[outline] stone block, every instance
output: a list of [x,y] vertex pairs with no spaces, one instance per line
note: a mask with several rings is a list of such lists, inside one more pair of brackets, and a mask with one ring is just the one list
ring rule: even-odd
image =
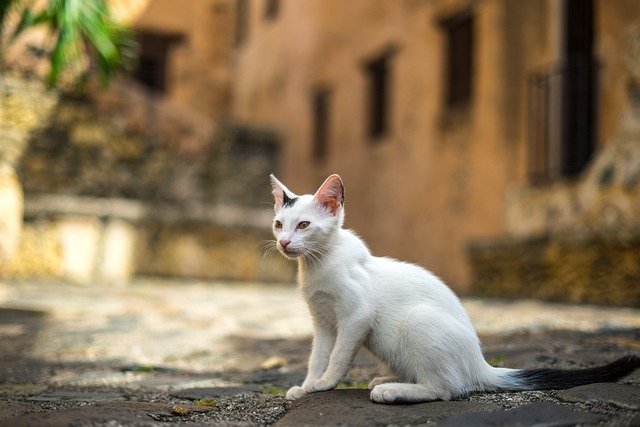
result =
[[100,248],[102,229],[102,225],[98,218],[84,217],[68,217],[60,220],[57,224],[57,229],[62,252],[62,269],[66,278],[79,283],[89,283],[95,278],[95,271],[97,267],[96,262]]
[[50,223],[42,221],[25,222],[16,251],[16,252],[6,265],[1,268],[0,271],[3,277],[24,279],[25,278],[42,277],[59,278],[63,276],[63,262],[62,249],[55,226]]
[[405,425],[422,424],[441,420],[455,414],[471,412],[477,417],[479,411],[496,411],[500,409],[497,405],[464,401],[440,401],[408,405],[387,405],[373,403],[369,398],[370,390],[335,390],[331,391],[310,394],[292,403],[288,413],[275,425],[280,426],[350,425]]
[[610,403],[625,409],[640,410],[640,388],[629,385],[616,383],[595,383],[582,386],[576,387],[558,392],[558,397],[563,400],[569,402],[591,403],[592,402],[605,402]]
[[617,228],[596,233],[571,233],[533,237],[505,237],[475,243],[469,247],[469,257],[474,275],[473,292],[478,295],[505,298],[533,297],[554,301],[611,305],[640,306],[640,289],[637,285],[637,279],[640,275],[640,228]]
[[153,221],[148,221],[140,227],[139,243],[137,247],[136,274],[178,277],[189,277],[254,281],[289,282],[293,281],[295,264],[287,262],[279,257],[270,257],[260,252],[260,242],[270,237],[267,232],[235,227],[222,227],[210,224],[184,223],[167,224]]
[[605,416],[599,414],[578,412],[566,407],[547,402],[539,402],[529,404],[516,408],[504,411],[488,412],[463,413],[454,415],[446,419],[438,425],[447,427],[484,426],[530,426],[534,425],[557,426],[596,424],[606,420]]
[[136,228],[130,223],[124,220],[112,219],[106,222],[103,232],[101,248],[101,255],[99,259],[99,270],[98,277],[100,281],[107,283],[123,284],[130,280],[135,269],[134,258],[137,235]]

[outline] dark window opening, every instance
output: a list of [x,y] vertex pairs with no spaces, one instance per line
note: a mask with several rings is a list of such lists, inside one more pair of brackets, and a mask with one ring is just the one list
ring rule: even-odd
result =
[[276,19],[280,10],[280,1],[278,0],[266,0],[264,16],[266,20],[272,20]]
[[330,92],[326,89],[319,89],[313,94],[312,99],[313,129],[313,158],[319,161],[325,159],[327,154],[329,139],[330,113]]
[[473,49],[473,17],[471,13],[467,12],[441,21],[442,28],[445,32],[446,40],[445,77],[447,80],[445,88],[446,91],[445,96],[446,107],[452,108],[467,105],[471,99],[472,93]]
[[137,65],[133,73],[134,78],[148,88],[155,91],[161,92],[165,92],[167,88],[167,60],[171,47],[183,38],[178,35],[173,35],[144,32],[139,32],[136,36],[139,52]]
[[596,72],[593,56],[593,32],[594,0],[566,0],[565,7],[565,44],[566,70],[562,84],[562,113],[563,117],[562,128],[562,174],[567,177],[574,176],[582,171],[592,156],[595,147],[596,127],[596,88],[595,84]]
[[592,158],[597,142],[598,118],[597,106],[598,66],[593,53],[594,27],[594,0],[565,0],[563,24],[564,41],[562,61],[538,72],[532,73],[529,79],[528,93],[529,105],[529,148],[528,159],[529,179],[534,184],[544,184],[562,179],[575,177],[581,173]]
[[367,103],[368,107],[368,121],[367,125],[368,135],[373,138],[377,138],[384,135],[388,132],[389,126],[389,64],[391,55],[387,53],[367,63],[365,67],[367,77],[368,93]]
[[249,0],[236,0],[236,9],[235,32],[235,45],[240,46],[246,39],[248,35],[249,13]]

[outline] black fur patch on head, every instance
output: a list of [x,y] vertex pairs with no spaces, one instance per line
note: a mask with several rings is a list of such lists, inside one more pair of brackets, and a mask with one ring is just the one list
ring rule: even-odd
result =
[[294,205],[298,199],[297,197],[291,198],[288,197],[286,193],[286,192],[283,191],[283,207],[290,207]]

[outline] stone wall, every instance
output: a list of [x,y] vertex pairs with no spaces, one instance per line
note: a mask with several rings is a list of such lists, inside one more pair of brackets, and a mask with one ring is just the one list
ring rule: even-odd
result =
[[508,233],[503,237],[471,243],[469,254],[475,277],[473,292],[479,295],[501,297],[520,297],[524,296],[563,301],[640,306],[640,112],[632,108],[623,120],[619,136],[599,152],[589,168],[578,180],[571,182],[559,182],[547,187],[532,187],[512,188],[506,199]]
[[622,120],[620,131],[613,142],[602,148],[586,172],[576,181],[555,183],[548,186],[511,188],[507,193],[505,205],[506,209],[507,233],[514,236],[525,236],[572,231],[583,232],[622,227],[633,227],[640,224],[640,111],[631,110]]
[[[214,127],[207,118],[165,99],[158,99],[126,81],[119,81],[106,91],[90,91],[84,95],[62,93],[48,111],[48,117],[38,116],[33,120],[41,125],[22,134],[22,145],[14,150],[17,167],[25,192],[24,230],[15,254],[0,270],[2,277],[27,278],[36,276],[60,278],[82,283],[124,283],[137,273],[183,277],[267,281],[292,281],[293,266],[278,259],[272,261],[260,252],[260,242],[270,238],[271,213],[268,174],[277,169],[278,136],[272,132],[231,123]],[[29,119],[37,107],[23,100],[32,95],[29,84],[17,84],[12,92],[11,115]]]
[[268,210],[194,204],[186,211],[176,206],[167,205],[160,207],[150,203],[124,199],[87,197],[70,195],[39,194],[27,196],[25,206],[25,225],[16,254],[0,271],[3,276],[22,279],[40,277],[64,279],[79,283],[125,284],[135,275],[150,275],[205,279],[280,282],[293,281],[293,265],[276,256],[261,251],[261,243],[270,238],[269,226],[271,214]]
[[169,101],[151,96],[131,83],[119,82],[107,91],[87,96],[63,96],[51,117],[48,125],[33,134],[22,158],[19,170],[26,193],[44,193],[73,194],[97,197],[118,197],[162,203],[187,204],[195,201],[206,203],[226,202],[244,206],[254,206],[264,201],[269,192],[266,178],[277,166],[277,136],[271,132],[230,124],[214,127],[208,119]]
[[476,242],[470,245],[469,253],[474,272],[474,293],[485,296],[508,297],[520,297],[524,296],[563,301],[640,306],[640,114],[631,111],[624,121],[620,136],[597,155],[588,171],[578,181],[557,183],[547,188],[540,187],[512,189],[506,201],[509,234],[504,237]]
[[559,182],[546,186],[512,186],[507,193],[505,204],[507,224],[505,235],[499,238],[473,242],[468,249],[475,278],[473,290],[478,295],[504,297],[520,297],[524,296],[563,301],[640,306],[640,90],[640,29],[631,33],[628,80],[628,107],[620,122],[617,134],[599,150],[586,171],[576,180]]
[[294,280],[293,270],[294,264],[287,262],[279,255],[272,253],[261,253],[262,247],[260,243],[271,238],[270,232],[252,227],[242,228],[232,228],[209,224],[191,223],[184,221],[177,223],[146,221],[137,233],[136,273],[144,275],[250,281],[277,282],[290,282]]
[[0,267],[6,265],[14,255],[19,243],[22,226],[23,206],[23,196],[22,187],[15,170],[16,165],[28,144],[32,132],[46,123],[58,100],[58,96],[56,92],[49,90],[39,81],[19,78],[4,72],[0,76],[0,237]]
[[618,228],[610,230],[603,230],[599,233],[571,233],[523,238],[510,237],[474,244],[469,248],[476,278],[474,293],[478,295],[505,298],[516,298],[531,297],[554,301],[631,306],[640,307],[640,228]]

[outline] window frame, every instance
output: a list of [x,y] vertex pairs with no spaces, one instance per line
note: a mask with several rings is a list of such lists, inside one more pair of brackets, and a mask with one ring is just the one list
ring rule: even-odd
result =
[[366,105],[365,109],[366,113],[366,119],[365,123],[367,136],[371,142],[377,142],[390,134],[391,130],[391,108],[393,76],[392,69],[392,61],[395,55],[396,51],[395,47],[390,47],[377,54],[366,59],[363,63],[363,69],[366,79]]
[[443,100],[444,107],[449,110],[455,110],[470,107],[474,94],[474,67],[476,38],[475,33],[476,22],[475,17],[471,10],[466,10],[446,17],[440,20],[439,24],[444,36],[444,59],[443,74],[445,78]]
[[322,162],[328,157],[330,140],[331,126],[331,105],[332,92],[327,86],[318,86],[312,90],[311,99],[312,127],[311,131],[312,153],[313,159],[317,162]]

